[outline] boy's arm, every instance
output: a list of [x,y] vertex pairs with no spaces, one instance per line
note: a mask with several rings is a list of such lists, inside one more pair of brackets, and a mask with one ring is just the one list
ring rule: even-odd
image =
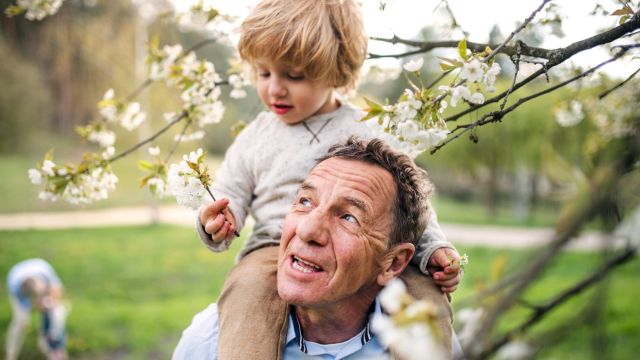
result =
[[[228,199],[228,205],[225,210],[230,213],[226,216],[228,221],[233,223],[234,230],[241,230],[248,213],[252,198],[253,191],[255,187],[250,165],[253,157],[252,152],[251,140],[255,133],[253,123],[242,131],[227,150],[220,168],[215,175],[211,191],[217,199]],[[204,230],[210,217],[203,222],[199,212],[196,218],[196,229],[201,240],[208,249],[217,252],[228,250],[233,237],[220,241],[214,241],[211,235]],[[212,213],[212,217],[218,216]]]
[[447,240],[438,223],[436,214],[431,205],[429,203],[429,220],[426,228],[416,248],[416,253],[412,260],[413,264],[417,266],[423,274],[433,277],[435,284],[440,286],[442,291],[448,293],[455,291],[461,278],[459,263],[460,256],[454,246]]

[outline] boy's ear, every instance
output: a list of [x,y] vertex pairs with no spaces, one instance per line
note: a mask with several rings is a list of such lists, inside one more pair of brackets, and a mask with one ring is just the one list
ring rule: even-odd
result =
[[415,252],[415,246],[410,243],[401,243],[388,250],[382,262],[382,266],[381,271],[377,278],[377,285],[384,286],[393,279],[399,276],[409,264]]

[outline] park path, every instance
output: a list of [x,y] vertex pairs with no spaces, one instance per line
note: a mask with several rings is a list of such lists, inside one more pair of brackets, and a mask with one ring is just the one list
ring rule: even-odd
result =
[[[57,212],[43,212],[0,214],[0,230],[39,229],[55,229],[81,227],[95,227],[119,225],[136,225],[158,223],[178,225],[192,227],[195,221],[195,212],[176,205],[154,207],[148,206],[112,208],[101,210],[88,210]],[[463,224],[441,223],[441,227],[449,239],[458,247],[475,245],[505,248],[520,248],[542,246],[550,241],[554,232],[552,228],[526,228]],[[596,250],[602,248],[603,244],[613,241],[616,246],[622,246],[622,239],[610,238],[597,232],[583,232],[579,237],[571,242],[568,248],[576,250]]]

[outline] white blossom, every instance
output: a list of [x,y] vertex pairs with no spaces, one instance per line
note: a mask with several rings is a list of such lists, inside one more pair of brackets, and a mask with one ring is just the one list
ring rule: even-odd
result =
[[42,184],[42,173],[36,169],[29,169],[28,172],[28,176],[30,180],[31,183],[35,185],[39,185]]
[[445,129],[434,128],[430,128],[419,133],[416,139],[418,142],[418,146],[423,150],[429,149],[437,145],[445,139],[450,132],[449,130]]
[[141,112],[140,105],[139,103],[136,102],[128,104],[123,114],[120,121],[122,126],[127,130],[131,131],[137,128],[146,118],[146,114],[143,112]]
[[361,71],[362,75],[361,77],[364,82],[368,82],[376,84],[382,84],[394,79],[398,78],[402,69],[399,67],[382,67],[376,64],[368,66],[367,65],[368,62],[365,62],[365,66],[363,66]]
[[89,134],[87,140],[91,142],[96,143],[101,147],[106,148],[112,146],[115,142],[116,138],[116,134],[114,132],[107,130],[100,131],[94,131]]
[[108,146],[105,150],[101,155],[103,159],[107,160],[111,158],[115,153],[115,148],[112,146]]
[[152,156],[158,156],[160,153],[160,148],[157,146],[152,147],[148,148],[148,153]]
[[485,316],[485,311],[481,308],[472,309],[470,308],[464,308],[456,313],[456,319],[461,325],[461,329],[457,333],[458,339],[463,347],[467,347],[474,342],[479,332],[482,318]]
[[496,358],[500,360],[522,360],[530,358],[533,355],[534,351],[531,346],[524,342],[515,340],[517,341],[512,341],[504,345],[496,354]]
[[469,82],[478,82],[483,78],[484,74],[483,64],[476,58],[472,58],[471,61],[467,62],[463,65],[462,71],[460,73],[460,78]]
[[187,134],[181,134],[183,135],[178,134],[174,136],[174,140],[177,141],[186,142],[199,140],[204,138],[205,134],[205,132],[201,130],[200,130]]
[[393,279],[390,283],[386,285],[380,293],[379,297],[381,306],[388,312],[391,314],[394,314],[401,310],[402,304],[402,299],[407,293],[406,287],[402,281],[398,279]]
[[54,15],[58,10],[62,4],[63,0],[18,0],[17,3],[18,6],[26,10],[25,18],[29,20],[41,20],[45,17],[49,15]]
[[479,92],[476,92],[471,95],[468,100],[470,103],[477,104],[483,104],[485,100],[483,95]]
[[416,72],[421,70],[423,66],[424,61],[423,58],[418,58],[415,60],[411,60],[404,64],[403,66],[404,70],[408,71],[409,72]]
[[157,177],[153,177],[147,181],[147,184],[151,190],[151,192],[159,197],[163,197],[167,195],[167,186],[166,182],[162,179]]
[[452,107],[456,107],[458,103],[461,99],[468,100],[470,99],[470,92],[468,88],[464,85],[459,85],[452,89],[450,102]]
[[39,200],[48,201],[54,202],[58,200],[58,195],[57,197],[54,193],[47,191],[41,191],[38,195]]
[[234,89],[230,92],[229,96],[234,99],[236,99],[245,98],[247,95],[246,91],[242,89]]
[[44,160],[43,163],[42,167],[42,171],[45,175],[50,176],[55,176],[54,168],[56,164],[49,160]]
[[173,163],[169,169],[167,183],[167,187],[170,193],[176,197],[178,204],[196,210],[204,203],[207,192],[203,185],[197,178],[193,177],[193,171],[188,166],[184,160],[177,165]]
[[[484,75],[484,82],[488,91],[493,92],[491,91],[495,90],[494,85],[497,78],[501,70],[501,67],[498,62],[494,62]],[[490,91],[489,89],[494,89]]]
[[582,110],[582,104],[576,100],[572,100],[569,105],[569,109],[563,108],[557,109],[555,112],[557,122],[560,126],[565,127],[571,127],[576,125],[581,122],[584,117],[584,114]]

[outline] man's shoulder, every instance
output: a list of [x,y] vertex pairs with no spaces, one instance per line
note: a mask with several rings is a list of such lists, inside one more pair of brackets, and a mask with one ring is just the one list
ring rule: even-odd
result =
[[199,313],[194,316],[190,325],[183,332],[180,340],[174,351],[172,359],[176,360],[183,359],[202,359],[217,360],[218,328],[218,313],[217,304],[213,303]]

